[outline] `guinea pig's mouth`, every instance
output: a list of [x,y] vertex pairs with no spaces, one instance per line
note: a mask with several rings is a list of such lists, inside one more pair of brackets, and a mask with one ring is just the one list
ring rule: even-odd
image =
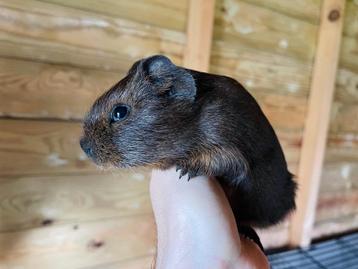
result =
[[109,167],[110,163],[105,157],[108,155],[97,150],[89,140],[84,137],[83,136],[80,140],[80,145],[82,149],[88,158],[99,167],[103,169],[105,169]]
[[103,148],[94,146],[90,141],[83,136],[80,140],[80,145],[82,149],[89,159],[98,167],[102,170],[107,170],[112,168],[116,168],[123,169],[136,167],[139,165],[127,160],[118,152],[113,149],[110,151]]
[[101,170],[110,170],[116,168],[121,168],[119,169],[128,168],[131,166],[125,164],[117,159],[117,160],[106,159],[106,158],[101,157],[101,155],[99,152],[98,157],[92,155],[92,156],[87,155],[90,160]]

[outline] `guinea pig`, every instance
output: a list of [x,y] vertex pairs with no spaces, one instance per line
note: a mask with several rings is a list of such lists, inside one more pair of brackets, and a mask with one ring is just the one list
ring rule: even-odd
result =
[[120,168],[143,166],[164,169],[175,166],[180,170],[181,175],[188,175],[189,179],[198,175],[214,176],[225,190],[238,223],[247,223],[255,226],[264,227],[280,222],[295,206],[295,195],[296,185],[291,174],[288,170],[285,158],[275,132],[255,100],[243,86],[232,78],[187,69],[175,65],[165,56],[157,55],[136,61],[126,76],[96,100],[85,119],[83,126],[83,136],[80,141],[82,149],[96,164],[103,166],[111,165]]

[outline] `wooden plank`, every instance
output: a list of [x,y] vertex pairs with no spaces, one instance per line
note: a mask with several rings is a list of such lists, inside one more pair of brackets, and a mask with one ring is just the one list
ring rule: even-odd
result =
[[322,178],[319,193],[314,228],[312,234],[313,238],[343,232],[357,227],[358,217],[358,207],[357,209],[358,200],[358,136],[354,141],[354,135],[350,141],[347,135],[341,137],[330,134],[330,138],[325,155],[325,160],[322,172]]
[[[321,181],[319,200],[326,193],[343,193],[352,189],[358,189],[358,157],[353,158],[349,160],[349,156],[340,153],[340,160],[329,161],[329,163],[325,162],[322,174],[322,183]],[[357,156],[358,154],[354,154]]]
[[101,264],[93,266],[78,268],[81,269],[132,269],[155,268],[152,266],[154,263],[154,255],[148,255],[144,256],[136,257],[122,261],[117,262],[113,262],[105,264]]
[[[340,66],[337,75],[336,87],[335,98],[335,102],[347,104],[347,105],[358,104],[358,93],[357,89],[358,81],[358,66],[354,69],[347,69],[343,67]],[[357,44],[357,48],[358,50],[358,46]]]
[[306,98],[309,90],[309,79],[311,71],[311,61],[301,61],[291,57],[272,53],[265,52],[252,46],[249,48],[241,44],[239,40],[235,40],[238,44],[232,47],[224,39],[214,40],[210,68],[211,72],[222,74],[235,78],[253,93],[257,92],[261,94],[272,94],[290,96],[294,96]]
[[22,230],[47,226],[66,224],[76,222],[85,222],[116,217],[128,217],[136,215],[143,215],[152,213],[150,200],[148,195],[149,171],[135,170],[131,171],[124,171],[111,174],[83,175],[16,177],[8,178],[4,177],[0,178],[0,213],[1,217],[0,228],[0,232],[14,232]]
[[55,65],[29,61],[0,58],[0,115],[13,117],[34,118],[32,117],[41,118],[82,119],[96,98],[126,74],[123,72],[107,72],[90,69],[84,69],[60,65]]
[[209,69],[210,55],[212,38],[213,24],[214,20],[215,0],[190,0],[189,7],[189,12],[187,24],[187,35],[186,46],[184,54],[183,65],[188,68],[203,71],[208,71]]
[[344,36],[341,48],[340,61],[340,65],[345,68],[355,70],[353,69],[357,70],[358,66],[358,57],[356,51],[358,46],[356,41],[356,37],[352,37]]
[[354,38],[355,38],[358,33],[358,26],[357,22],[358,16],[358,5],[356,1],[352,0],[347,0],[346,3],[345,13],[344,20],[343,32],[344,36],[348,36]]
[[356,42],[357,38],[358,30],[358,23],[357,25],[358,17],[358,5],[356,1],[350,0],[346,2],[346,10],[344,18],[343,35],[342,43],[340,53],[340,66],[343,68],[349,69],[358,73],[358,57],[357,53],[358,47],[358,43]]
[[43,227],[36,229],[4,233],[0,233],[0,251],[1,269],[28,268],[54,268],[52,269],[98,267],[102,264],[105,264],[134,261],[137,259],[141,259],[146,256],[154,255],[155,249],[155,237],[154,220],[151,214],[146,215],[119,218],[103,219],[95,221],[79,223],[75,222],[67,224]]
[[158,0],[138,0],[134,1],[130,0],[104,0],[100,1],[94,0],[79,0],[75,1],[67,0],[40,0],[43,2],[53,3],[62,6],[67,6],[102,14],[117,18],[118,17],[149,25],[154,25],[163,28],[184,32],[187,18],[188,4],[187,0],[176,1]]
[[344,1],[332,0],[324,0],[321,15],[321,22],[318,39],[318,45],[315,60],[307,116],[303,138],[298,177],[298,181],[300,186],[297,196],[297,209],[292,218],[290,236],[290,245],[309,246],[314,219],[320,180],[329,121],[329,113],[333,96],[340,44],[342,27],[343,23]]
[[[311,15],[306,16],[296,15],[302,11],[291,12],[288,10],[299,10],[298,6],[304,6],[307,2],[306,0],[299,4],[295,1],[280,1],[285,7],[278,8],[278,4],[272,7],[274,1],[242,1],[228,1],[220,0],[217,5],[218,7],[215,20],[214,41],[219,42],[225,42],[225,47],[231,47],[234,52],[236,47],[244,46],[249,49],[253,48],[259,51],[274,54],[288,56],[303,62],[309,65],[314,55],[316,44],[316,33],[318,28],[320,1],[310,1],[309,7],[312,8]],[[298,31],[301,34],[297,35]]]
[[263,7],[276,12],[284,14],[288,16],[307,21],[315,23],[319,17],[319,8],[322,0],[292,0],[288,1],[276,0],[263,1],[259,0],[243,0],[240,2],[245,2],[256,5],[259,7]]
[[352,214],[354,215],[347,216],[343,216],[339,218],[334,218],[320,222],[316,223],[312,233],[312,237],[315,238],[319,238],[327,236],[339,235],[340,234],[349,231],[356,231],[357,229],[358,223],[358,219],[357,214]]
[[257,94],[253,90],[253,94],[256,98],[263,111],[270,121],[276,130],[289,130],[292,132],[297,132],[301,133],[304,125],[307,102],[306,98],[301,97],[297,97],[275,94]]
[[297,173],[297,169],[300,151],[301,143],[301,134],[298,132],[292,132],[282,129],[276,129],[275,131],[279,139],[281,145],[283,149],[288,166],[291,173],[295,174]]
[[275,248],[280,247],[287,245],[288,241],[289,229],[289,224],[287,220],[284,221],[274,226],[268,227],[270,228],[260,229],[255,229],[258,234],[263,245],[265,249]]
[[340,189],[335,192],[320,192],[319,199],[317,205],[317,209],[316,214],[315,223],[321,223],[325,221],[329,222],[330,220],[343,218],[346,216],[358,215],[358,206],[357,208],[358,200],[358,188],[347,188],[343,189]]
[[332,105],[331,117],[330,122],[330,133],[335,134],[344,134],[353,136],[357,136],[358,132],[358,103],[345,103],[347,102],[342,103],[334,102]]
[[58,122],[35,121],[27,120],[6,120],[2,119],[0,122],[0,160],[0,175],[43,174],[61,174],[99,172],[97,167],[87,160],[79,145],[79,139],[82,131],[80,123]]
[[[315,239],[324,236],[330,236],[333,234],[337,234],[351,230],[356,229],[358,222],[358,213],[356,205],[358,201],[357,189],[351,191],[345,192],[341,189],[336,189],[336,192],[320,194],[320,198],[317,209],[317,215],[312,233],[312,238]],[[268,228],[270,229],[257,230],[261,240],[265,248],[275,248],[287,245],[289,241],[289,223],[287,221],[279,225]]]
[[126,20],[121,18],[114,18],[88,11],[84,11],[69,7],[64,7],[53,4],[35,1],[19,0],[12,1],[0,1],[0,7],[2,11],[0,15],[0,56],[7,57],[22,58],[30,60],[52,63],[67,64],[75,66],[95,68],[105,70],[127,70],[132,63],[139,58],[158,53],[166,54],[177,63],[181,63],[185,37],[184,33]]
[[[344,133],[346,132],[341,133],[335,132],[331,132],[330,134],[328,146],[337,151],[341,149],[346,150],[351,150],[353,155],[354,153],[357,157],[358,151],[357,152],[358,145],[358,136],[354,133]],[[342,161],[344,161],[344,158],[342,158]],[[337,152],[338,154],[341,152]]]

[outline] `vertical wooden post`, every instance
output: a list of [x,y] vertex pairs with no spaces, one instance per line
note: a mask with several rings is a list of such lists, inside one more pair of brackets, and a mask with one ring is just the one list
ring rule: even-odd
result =
[[324,0],[321,12],[321,18],[318,36],[318,42],[314,65],[306,120],[300,159],[298,175],[299,190],[297,197],[297,210],[291,220],[291,226],[289,242],[291,245],[304,247],[310,244],[311,237],[314,221],[322,167],[323,163],[329,122],[330,110],[333,97],[342,30],[344,9],[345,0]]
[[197,70],[202,71],[208,71],[209,69],[211,47],[212,37],[214,18],[215,4],[215,0],[190,0],[189,9],[187,28],[187,39],[186,46],[184,54],[183,65],[188,68]]

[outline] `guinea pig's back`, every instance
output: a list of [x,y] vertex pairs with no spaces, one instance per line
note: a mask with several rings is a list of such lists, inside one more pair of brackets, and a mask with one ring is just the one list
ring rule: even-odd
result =
[[282,219],[288,212],[294,209],[295,205],[294,200],[295,196],[296,184],[292,179],[292,174],[288,171],[286,161],[281,146],[273,128],[253,96],[237,81],[228,77],[196,72],[194,76],[198,91],[198,100],[201,104],[201,121],[205,131],[206,137],[225,147],[230,146],[238,147],[250,166],[249,178],[239,188],[237,198],[234,192],[230,199],[234,212],[237,211],[242,220],[249,220],[259,226],[265,226],[276,223]]

